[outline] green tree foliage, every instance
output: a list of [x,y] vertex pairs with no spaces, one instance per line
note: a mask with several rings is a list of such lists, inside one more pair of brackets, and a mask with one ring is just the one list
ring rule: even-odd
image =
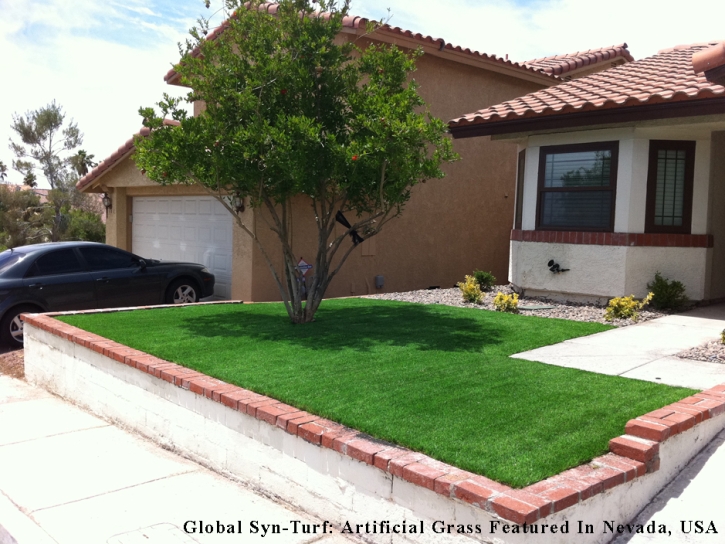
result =
[[[66,122],[65,114],[60,106],[53,102],[46,106],[22,115],[14,114],[11,127],[20,140],[11,142],[10,146],[16,157],[12,167],[23,175],[24,183],[31,188],[37,186],[37,173],[39,170],[51,186],[42,215],[45,219],[45,229],[47,233],[42,239],[32,238],[36,241],[57,241],[76,238],[82,232],[93,232],[96,240],[98,229],[105,229],[100,217],[100,211],[89,196],[79,193],[75,187],[77,180],[96,164],[85,150],[76,150],[83,143],[83,136],[74,121]],[[96,213],[98,217],[94,228],[89,230],[81,229],[72,234],[67,232],[69,227],[73,222],[70,212],[77,209],[89,213]],[[84,215],[84,221],[91,220]]]
[[[333,0],[282,0],[275,15],[267,13],[258,0],[243,5],[237,0],[225,1],[230,14],[225,31],[206,41],[207,23],[202,20],[182,49],[183,60],[176,68],[182,83],[193,89],[183,100],[166,97],[159,103],[160,115],[152,108],[141,108],[144,125],[152,129],[149,137],[137,139],[135,162],[153,180],[163,184],[198,184],[222,202],[265,257],[293,322],[311,322],[326,290],[355,246],[348,235],[356,232],[366,239],[379,233],[386,223],[401,214],[413,186],[428,179],[444,177],[440,165],[457,158],[446,135],[447,125],[429,114],[412,77],[420,51],[404,51],[393,46],[372,45],[363,49],[338,38],[350,3]],[[317,225],[317,253],[306,292],[301,287],[291,235],[291,200],[302,194]],[[279,241],[278,247],[265,247],[232,203],[239,198],[261,212]],[[352,223],[345,233],[335,236],[335,219],[342,210]],[[197,117],[188,117],[183,102],[203,102],[207,108]],[[276,269],[270,256],[280,250],[284,259],[283,271]],[[179,122],[178,126],[163,122],[166,117]],[[317,9],[328,13],[327,17],[314,16]]]
[[44,208],[40,202],[40,198],[31,190],[16,190],[16,186],[0,184],[0,249],[15,247],[43,241],[49,230],[44,225],[45,217]]

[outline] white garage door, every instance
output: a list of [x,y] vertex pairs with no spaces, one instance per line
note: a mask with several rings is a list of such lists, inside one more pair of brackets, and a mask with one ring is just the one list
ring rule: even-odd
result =
[[197,197],[177,196],[175,197],[133,197],[132,252],[146,258],[202,263],[215,275],[214,299],[231,299],[232,258],[232,239],[233,219],[227,210],[213,197]]

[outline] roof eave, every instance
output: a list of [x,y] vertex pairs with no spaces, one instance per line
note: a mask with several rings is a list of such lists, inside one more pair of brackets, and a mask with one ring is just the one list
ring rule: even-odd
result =
[[714,98],[686,101],[668,102],[618,108],[611,108],[556,115],[547,115],[498,121],[484,121],[448,126],[454,139],[496,135],[529,133],[545,130],[566,129],[650,120],[721,114],[725,111],[725,97],[721,96]]

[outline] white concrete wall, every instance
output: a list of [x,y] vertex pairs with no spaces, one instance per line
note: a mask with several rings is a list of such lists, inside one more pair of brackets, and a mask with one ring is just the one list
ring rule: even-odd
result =
[[[600,298],[602,303],[609,298],[634,294],[637,298],[647,295],[647,283],[651,282],[658,271],[666,278],[683,282],[686,288],[686,295],[692,300],[702,300],[705,296],[708,257],[710,250],[703,248],[641,247],[525,242],[511,241],[512,282],[532,295],[546,294],[557,297],[567,295]],[[549,271],[547,264],[551,258],[563,268],[570,268],[566,273],[554,274]]]
[[[423,520],[427,531],[419,536],[365,534],[367,541],[387,544],[408,542],[427,543],[491,542],[517,544],[533,541],[531,535],[490,534],[490,523],[498,519],[495,515],[396,478],[376,468],[330,450],[313,445],[276,427],[120,363],[26,323],[25,328],[25,373],[28,380],[78,404],[111,421],[130,428],[221,473],[240,479],[263,493],[274,495],[339,527],[346,522],[361,523],[372,520],[413,523]],[[725,413],[662,443],[660,449],[661,469],[619,486],[541,520],[537,525],[570,523],[572,529],[580,522],[596,527],[593,534],[538,535],[534,538],[543,544],[568,543],[606,543],[614,536],[603,531],[603,520],[625,523],[633,518],[680,469],[725,426]],[[435,520],[447,523],[479,525],[483,531],[479,535],[435,534],[430,529]]]

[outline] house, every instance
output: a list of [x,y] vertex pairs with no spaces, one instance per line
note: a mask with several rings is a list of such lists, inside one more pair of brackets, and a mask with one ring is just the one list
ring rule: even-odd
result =
[[[445,167],[447,178],[416,186],[402,216],[391,222],[380,234],[357,246],[325,294],[334,297],[435,287],[450,287],[477,268],[488,270],[502,280],[507,274],[509,225],[512,221],[516,146],[509,143],[462,140],[454,143],[463,160]],[[160,186],[144,176],[132,163],[133,139],[128,141],[77,184],[82,191],[108,193],[112,202],[107,221],[107,243],[150,257],[187,260],[205,263],[217,275],[217,297],[260,301],[280,299],[279,291],[260,252],[245,233],[236,226],[228,211],[198,187]],[[416,82],[433,115],[445,119],[482,104],[490,105],[563,82],[560,76],[574,77],[583,71],[600,70],[631,61],[626,44],[533,61],[530,66],[452,45],[442,40],[385,25],[366,37],[366,18],[347,17],[340,39],[355,40],[362,48],[371,43],[392,43],[407,49],[422,48],[426,54],[417,61]],[[315,254],[316,228],[307,203],[300,199],[293,210],[295,254],[311,262]],[[246,224],[252,224],[265,245],[276,247],[276,236],[265,227],[262,210],[248,209],[241,211]],[[172,69],[165,77],[168,84],[179,85],[178,73]],[[213,39],[225,27],[221,27],[206,38]],[[266,4],[271,13],[277,5]]]
[[633,294],[642,298],[656,272],[685,284],[690,300],[717,300],[725,297],[725,165],[725,47],[721,42],[674,47],[637,61],[494,105],[452,120],[449,124],[454,139],[487,142],[478,136],[489,136],[491,141],[518,144],[515,215],[512,223],[509,280],[527,295],[602,301],[612,297]]

